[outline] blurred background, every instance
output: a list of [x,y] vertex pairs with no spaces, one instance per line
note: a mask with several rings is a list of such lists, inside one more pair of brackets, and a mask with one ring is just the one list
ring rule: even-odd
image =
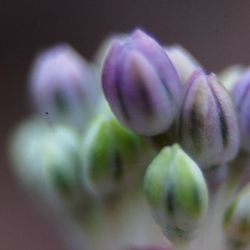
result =
[[180,43],[196,56],[203,65],[210,71],[218,71],[228,64],[239,62],[249,65],[250,59],[250,2],[246,0],[209,0],[205,1],[183,0],[76,0],[69,1],[63,0],[45,0],[41,1],[27,0],[0,0],[0,80],[1,88],[0,95],[2,115],[0,129],[1,138],[0,153],[1,170],[0,179],[0,250],[42,250],[46,249],[61,250],[66,250],[63,239],[57,232],[55,227],[44,214],[40,213],[31,202],[27,195],[19,186],[11,171],[11,167],[7,155],[7,144],[9,135],[18,122],[23,118],[28,115],[31,110],[27,93],[27,76],[33,56],[40,50],[61,41],[66,41],[73,45],[83,56],[90,60],[101,40],[108,34],[115,32],[129,32],[138,26],[153,34],[163,44]]

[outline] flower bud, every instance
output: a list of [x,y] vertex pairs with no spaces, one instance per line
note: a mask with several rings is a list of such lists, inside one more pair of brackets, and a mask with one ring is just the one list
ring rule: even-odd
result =
[[227,67],[220,72],[218,76],[220,80],[220,81],[227,90],[231,92],[231,91],[236,83],[239,79],[243,73],[245,69],[244,65],[236,64],[235,65],[231,65]]
[[197,68],[201,68],[201,66],[199,62],[191,55],[192,54],[180,45],[176,44],[174,44],[174,45],[165,47],[166,52],[176,69],[179,76],[183,85],[184,85],[188,82],[187,81],[192,74]]
[[224,231],[229,241],[235,245],[235,244],[239,245],[243,245],[249,243],[250,243],[250,185],[248,185],[241,191],[226,210],[224,216]]
[[114,41],[105,61],[102,74],[102,81],[104,93],[109,104],[112,110],[120,122],[129,129],[143,135],[155,135],[166,131],[173,122],[178,114],[182,100],[182,88],[180,80],[174,67],[170,61],[163,48],[152,38],[140,30],[137,30],[121,42]]
[[70,206],[76,204],[76,200],[80,200],[81,186],[78,181],[78,177],[77,169],[80,164],[77,167],[76,140],[74,133],[70,130],[63,127],[53,127],[48,126],[48,123],[39,117],[35,117],[21,123],[11,139],[10,150],[10,155],[13,162],[13,167],[16,174],[29,193],[35,197],[39,206],[44,206],[44,203],[57,212],[65,208],[65,205]]
[[46,177],[51,188],[57,198],[59,202],[63,202],[64,205],[69,206],[73,205],[81,199],[85,191],[82,188],[81,178],[79,177],[82,173],[82,167],[80,159],[79,150],[79,142],[76,133],[72,130],[64,126],[57,126],[49,132],[46,137],[43,149],[41,153],[43,157],[43,165]]
[[138,176],[143,170],[151,157],[151,150],[149,145],[139,136],[131,132],[122,126],[114,117],[110,112],[109,114],[99,115],[96,118],[90,125],[83,138],[82,155],[84,170],[84,174],[83,176],[84,182],[91,192],[98,196],[109,195],[116,194],[132,185]]
[[237,115],[236,113],[234,104],[230,95],[218,81],[217,77],[213,74],[207,75],[201,70],[197,70],[191,77],[187,85],[187,89],[181,115],[180,128],[181,135],[180,135],[183,148],[193,157],[200,167],[205,168],[225,163],[233,159],[237,154],[239,146],[239,132]]
[[42,164],[42,150],[44,142],[46,135],[50,129],[47,122],[39,117],[33,117],[29,119],[24,121],[23,121],[13,133],[10,139],[10,158],[13,164],[13,169],[20,181],[27,189],[29,191],[39,195],[42,194],[46,194],[46,179],[44,175]]
[[192,232],[199,224],[206,212],[208,207],[208,192],[205,180],[200,169],[194,161],[182,150],[178,144],[171,147],[165,147],[152,162],[147,170],[144,182],[146,197],[151,208],[154,216],[157,222],[161,227],[164,233],[166,233],[170,240],[187,240],[192,236]]
[[250,85],[250,68],[248,68],[240,78],[237,82],[232,90],[232,95],[236,105],[238,113],[240,127],[241,141],[241,145],[242,149],[249,153],[250,151],[250,111],[249,113],[250,107],[250,91],[249,93]]
[[91,66],[72,48],[66,44],[60,44],[45,51],[38,55],[34,62],[31,72],[30,81],[30,89],[33,101],[35,106],[41,115],[45,116],[49,121],[73,125],[82,128],[94,111],[99,97],[97,80]]

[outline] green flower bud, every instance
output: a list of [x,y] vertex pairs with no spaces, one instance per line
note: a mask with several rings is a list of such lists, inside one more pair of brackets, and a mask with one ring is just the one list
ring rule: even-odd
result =
[[43,157],[43,165],[46,176],[48,178],[48,182],[55,194],[59,201],[65,203],[65,205],[71,204],[70,206],[81,200],[84,194],[84,190],[82,188],[80,176],[81,174],[81,163],[79,155],[79,142],[77,136],[74,131],[66,127],[62,126],[57,126],[50,131],[46,136],[44,145],[42,153]]
[[144,186],[145,188],[146,197],[151,208],[156,221],[161,227],[164,233],[172,240],[186,240],[191,238],[193,230],[196,228],[206,212],[208,207],[208,192],[205,180],[200,169],[194,161],[182,150],[178,144],[171,147],[165,147],[151,163],[146,173]]
[[106,195],[116,193],[120,191],[131,184],[148,163],[149,158],[151,158],[151,147],[145,142],[143,138],[124,128],[115,118],[111,113],[106,111],[101,115],[97,116],[90,126],[85,135],[83,141],[82,151],[84,170],[84,182],[92,192],[98,195]]
[[224,216],[224,231],[229,241],[235,245],[235,244],[240,245],[244,245],[248,243],[250,243],[250,184],[248,184],[237,196],[226,210]]
[[44,175],[42,164],[42,154],[41,154],[45,136],[48,132],[50,128],[47,123],[42,119],[38,117],[33,117],[33,118],[23,121],[14,132],[10,139],[10,158],[12,162],[13,169],[15,173],[20,180],[21,184],[25,186],[27,190],[31,191],[37,194],[46,194],[46,179]]

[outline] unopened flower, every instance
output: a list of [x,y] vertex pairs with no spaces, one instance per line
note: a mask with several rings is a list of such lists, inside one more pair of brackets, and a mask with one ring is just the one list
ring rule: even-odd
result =
[[144,182],[146,196],[155,218],[157,222],[161,227],[164,233],[166,233],[170,240],[187,240],[192,237],[193,231],[199,224],[206,212],[208,207],[208,192],[206,183],[201,171],[197,164],[182,150],[178,144],[176,144],[172,147],[165,147],[152,162],[147,170]]
[[132,185],[138,175],[144,169],[150,158],[151,152],[152,154],[151,148],[141,137],[128,130],[121,125],[111,113],[111,110],[109,114],[105,113],[102,115],[98,115],[91,123],[83,138],[83,143],[81,151],[84,169],[84,173],[83,176],[84,182],[91,192],[98,196],[114,194],[122,191]]
[[241,143],[242,149],[248,152],[250,152],[250,111],[249,113],[250,107],[250,69],[248,68],[240,78],[237,82],[232,90],[232,95],[235,102],[237,108],[240,126],[241,139]]
[[74,205],[82,196],[83,192],[79,181],[80,169],[81,165],[78,153],[78,141],[74,132],[70,129],[63,126],[56,126],[50,127],[47,122],[40,117],[35,117],[26,121],[22,122],[12,137],[10,151],[14,169],[15,172],[21,182],[33,196],[35,196],[42,206],[45,201],[51,208],[53,208],[61,210],[61,205]]
[[62,204],[70,207],[75,205],[78,201],[82,200],[86,190],[83,190],[80,177],[82,173],[82,167],[79,154],[79,141],[77,136],[75,132],[71,129],[67,127],[63,126],[56,126],[46,135],[44,144],[41,152],[43,169],[47,179],[52,191],[59,202],[62,202]]
[[112,110],[120,122],[133,131],[145,135],[155,135],[166,131],[172,124],[179,112],[180,106],[182,102],[182,87],[177,73],[175,69],[164,50],[155,40],[140,30],[137,30],[129,36],[121,41],[114,41],[105,61],[102,74],[102,81],[104,93],[109,104]]
[[201,64],[191,55],[192,54],[180,45],[176,44],[174,44],[174,45],[165,47],[166,52],[176,69],[181,80],[182,84],[186,84],[188,79],[197,68],[201,68]]
[[242,190],[232,202],[225,212],[224,217],[224,231],[230,243],[236,245],[244,245],[250,243],[250,185],[248,185]]
[[230,91],[232,90],[234,86],[242,75],[245,69],[244,65],[236,64],[235,65],[231,65],[222,70],[218,75],[220,81],[227,90]]
[[18,177],[21,183],[30,191],[36,194],[41,195],[46,194],[46,179],[44,175],[42,164],[42,149],[44,144],[45,138],[50,129],[47,122],[39,117],[34,117],[23,121],[17,128],[14,132],[11,138],[10,143],[10,158],[13,164],[13,168],[15,173]]
[[97,80],[94,72],[92,68],[73,48],[66,44],[60,44],[47,50],[38,55],[31,70],[30,85],[31,96],[35,106],[40,113],[49,120],[54,122],[70,124],[82,128],[94,111],[99,97]]
[[207,75],[201,70],[196,70],[188,82],[183,106],[180,123],[181,140],[183,148],[197,161],[200,167],[204,168],[225,163],[233,159],[237,154],[239,146],[239,126],[235,106],[230,95],[218,81],[217,77],[213,74]]

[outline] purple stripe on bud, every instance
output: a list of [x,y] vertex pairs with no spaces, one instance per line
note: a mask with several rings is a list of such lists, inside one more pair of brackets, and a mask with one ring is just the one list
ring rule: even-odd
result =
[[153,135],[161,133],[167,130],[176,118],[179,112],[182,99],[182,87],[176,71],[162,47],[156,41],[140,30],[136,30],[133,34],[122,41],[123,42],[114,41],[104,63],[102,79],[104,93],[110,105],[112,110],[117,117],[125,126],[138,133],[145,135]]

